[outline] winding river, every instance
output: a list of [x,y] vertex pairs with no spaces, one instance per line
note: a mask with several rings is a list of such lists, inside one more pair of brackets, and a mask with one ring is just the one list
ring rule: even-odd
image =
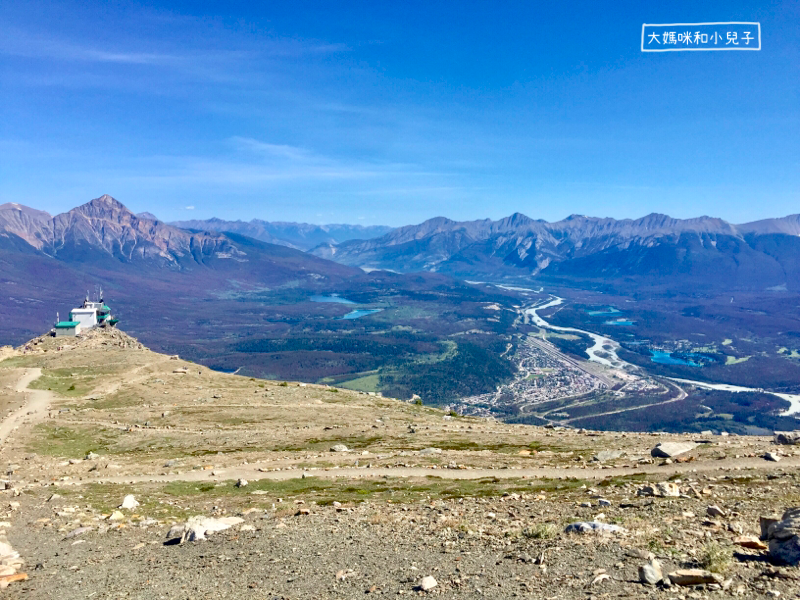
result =
[[[618,343],[607,337],[575,328],[554,326],[545,321],[537,312],[563,303],[563,298],[553,296],[551,300],[545,304],[530,308],[525,311],[533,320],[538,327],[563,332],[571,332],[586,335],[592,338],[594,345],[586,350],[590,360],[613,368],[621,368],[628,365],[636,367],[619,358],[616,351],[620,347]],[[752,392],[772,394],[789,402],[791,406],[780,416],[787,416],[800,415],[800,394],[789,394],[773,392],[766,390],[719,383],[710,383],[678,378],[667,378],[673,381],[694,386],[699,388],[732,392]]]
[[[562,304],[564,299],[557,297],[553,297],[553,300],[543,305],[527,309],[525,312],[531,316],[534,322],[538,327],[563,332],[570,332],[582,334],[589,336],[594,341],[594,345],[586,350],[589,356],[589,360],[613,368],[620,368],[627,364],[618,357],[616,351],[619,347],[618,343],[606,337],[597,334],[571,327],[561,327],[552,325],[546,322],[542,317],[538,315],[537,311]],[[599,356],[602,352],[603,356]]]

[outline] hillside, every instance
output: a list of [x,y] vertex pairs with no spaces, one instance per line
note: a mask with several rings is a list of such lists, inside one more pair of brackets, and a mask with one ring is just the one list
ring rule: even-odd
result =
[[[741,534],[759,536],[759,517],[800,504],[800,452],[762,437],[616,434],[504,424],[476,418],[453,418],[434,409],[342,389],[255,379],[218,373],[180,359],[152,352],[122,332],[96,330],[80,339],[36,338],[0,362],[0,401],[8,414],[2,423],[2,451],[9,466],[5,531],[28,579],[13,583],[8,592],[29,597],[78,598],[129,595],[145,598],[180,593],[198,598],[211,590],[227,597],[362,597],[365,593],[414,594],[428,575],[437,580],[429,595],[501,598],[512,596],[586,598],[586,593],[667,598],[682,593],[680,569],[709,568],[716,572],[700,574],[703,594],[721,588],[746,597],[791,596],[800,568],[773,568],[768,552],[742,547]],[[674,581],[653,587],[639,582],[638,568],[655,558]],[[691,442],[676,461],[650,457],[656,442]],[[583,520],[622,528],[604,535],[567,533],[565,527]],[[190,542],[200,526],[225,529]],[[761,458],[766,451],[778,454],[779,464]]]
[[800,238],[798,234],[798,215],[739,225],[710,217],[682,220],[655,213],[635,220],[571,216],[559,222],[550,223],[517,213],[505,219],[458,222],[443,218],[431,219],[421,224],[398,228],[381,237],[370,240],[354,240],[337,245],[323,244],[312,250],[313,254],[353,266],[390,269],[404,272],[424,270],[441,272],[464,278],[538,277],[548,281],[597,281],[622,285],[657,285],[668,288],[684,285],[688,281],[697,286],[716,290],[761,290],[783,286],[795,292],[800,284]]

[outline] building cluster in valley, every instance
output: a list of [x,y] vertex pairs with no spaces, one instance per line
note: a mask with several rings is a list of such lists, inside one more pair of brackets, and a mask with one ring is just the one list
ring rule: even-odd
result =
[[91,301],[88,293],[81,306],[74,308],[70,311],[68,320],[59,320],[58,313],[52,334],[57,337],[73,337],[79,335],[84,331],[99,327],[115,327],[119,320],[113,317],[110,309],[104,302],[102,290],[99,291],[96,301]]
[[614,385],[605,377],[596,375],[581,367],[579,362],[561,353],[551,344],[529,337],[519,347],[514,358],[518,368],[517,378],[512,383],[502,386],[495,392],[463,398],[452,408],[461,414],[476,416],[490,416],[494,414],[522,411],[527,407],[554,400],[580,396],[608,389]]

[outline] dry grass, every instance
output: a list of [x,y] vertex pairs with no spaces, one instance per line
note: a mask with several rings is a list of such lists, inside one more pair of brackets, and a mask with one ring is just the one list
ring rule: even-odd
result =
[[711,542],[705,546],[700,557],[700,563],[703,568],[714,573],[723,574],[730,569],[733,561],[732,552],[731,548],[722,545],[716,542]]
[[522,532],[523,537],[530,539],[553,539],[558,533],[558,529],[553,523],[539,523],[523,529]]

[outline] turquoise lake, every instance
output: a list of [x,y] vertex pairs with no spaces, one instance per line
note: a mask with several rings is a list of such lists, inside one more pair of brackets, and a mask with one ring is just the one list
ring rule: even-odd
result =
[[315,296],[311,296],[310,300],[314,302],[332,303],[349,304],[356,304],[356,302],[337,296],[338,295],[322,296],[317,295]]
[[674,357],[670,353],[658,350],[651,350],[651,361],[656,363],[668,365],[681,365],[697,367],[702,367],[702,364],[696,363],[692,361]]
[[379,312],[384,309],[356,309],[339,318],[342,319],[354,319],[358,318]]

